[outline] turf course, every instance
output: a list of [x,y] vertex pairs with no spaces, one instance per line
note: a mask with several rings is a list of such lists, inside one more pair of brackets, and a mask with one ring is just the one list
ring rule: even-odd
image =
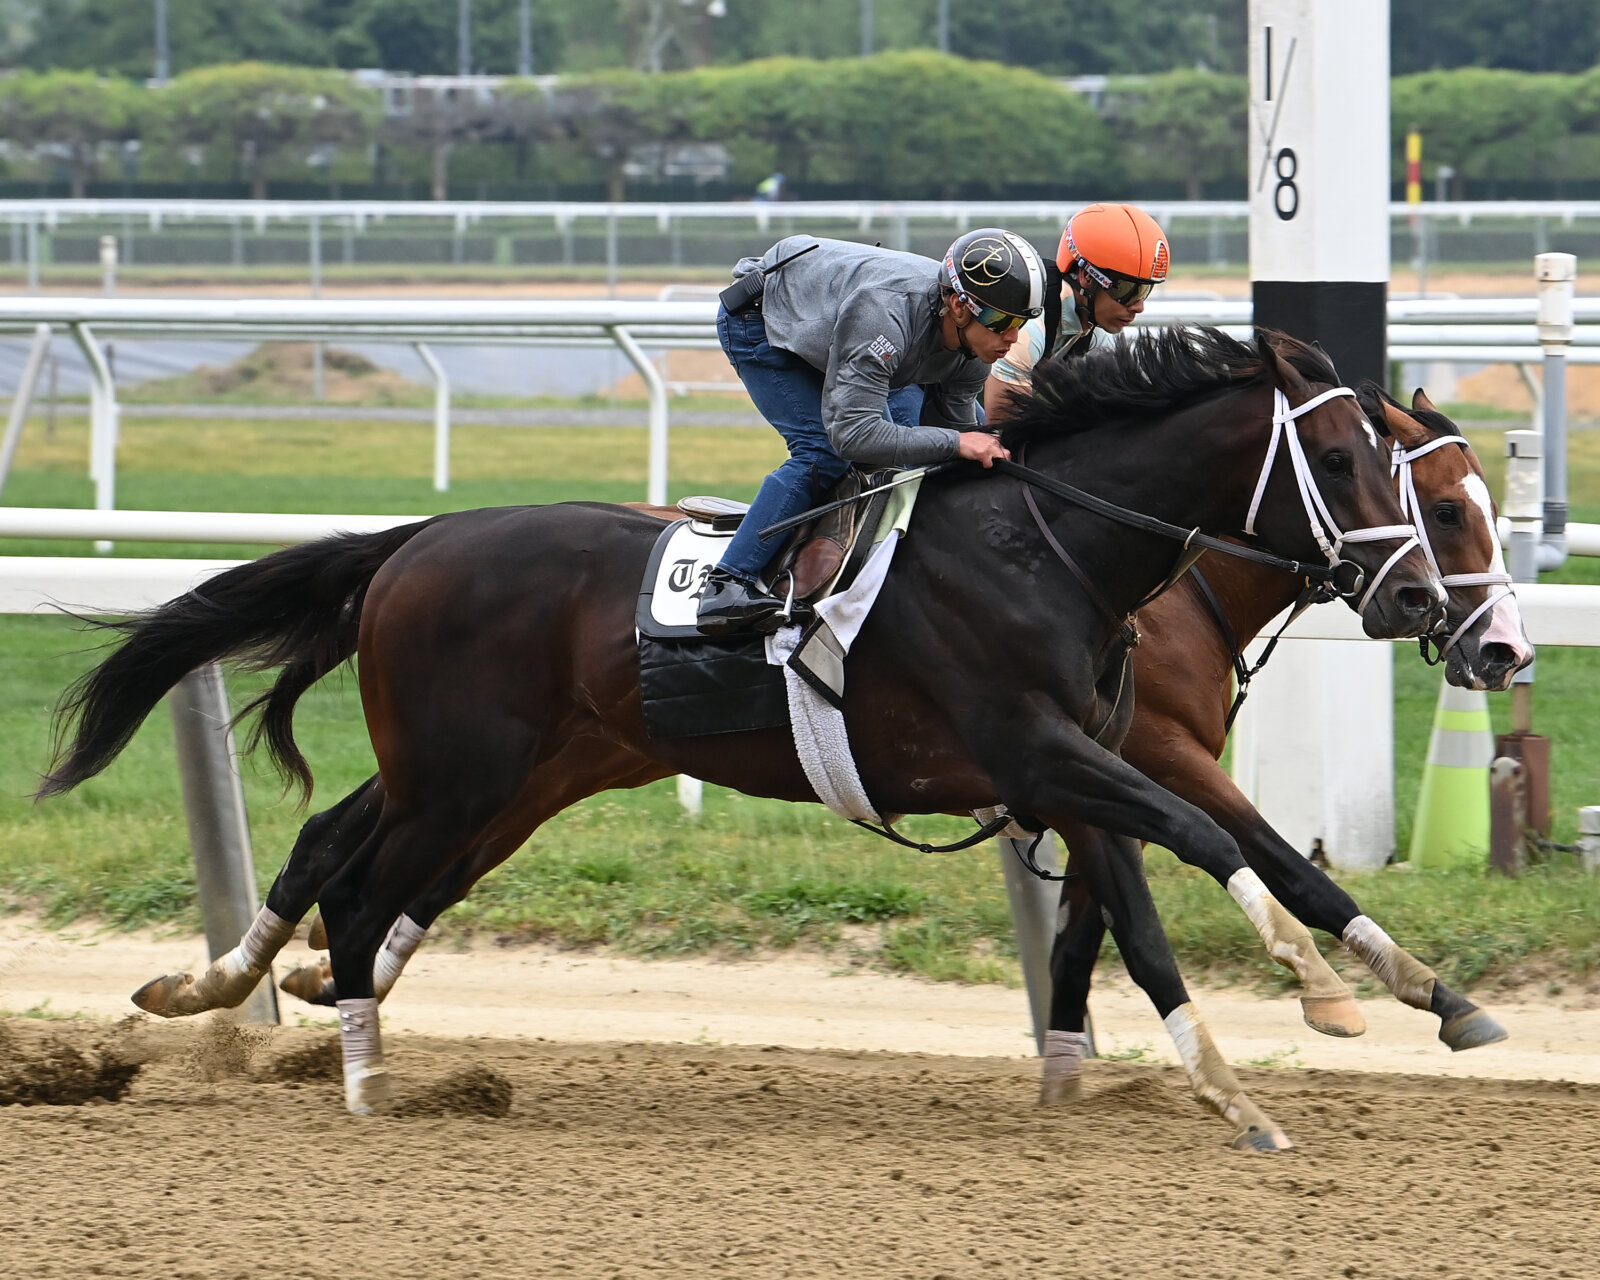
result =
[[[1016,981],[1007,907],[990,850],[925,857],[866,837],[820,808],[749,799],[711,786],[702,820],[687,819],[667,783],[598,797],[560,816],[441,923],[451,932],[613,945],[641,952],[748,952],[799,944],[825,947],[842,963],[874,963],[942,979]],[[128,420],[120,449],[118,506],[166,509],[417,512],[569,499],[638,500],[645,490],[646,437],[639,428],[456,428],[451,493],[431,492],[431,430],[408,424],[228,421],[220,408],[218,421]],[[167,718],[159,711],[109,772],[64,798],[36,807],[25,798],[48,756],[49,710],[62,688],[91,662],[95,640],[64,619],[0,617],[0,902],[60,921],[95,916],[117,926],[199,923]],[[1369,911],[1455,982],[1528,977],[1570,982],[1600,960],[1600,883],[1560,857],[1512,883],[1475,872],[1388,871],[1348,883]],[[1600,653],[1553,649],[1540,656],[1536,725],[1554,739],[1557,839],[1571,839],[1576,804],[1600,802]],[[1150,859],[1154,888],[1180,960],[1189,972],[1256,980],[1274,974],[1243,918],[1211,883],[1157,850]],[[340,673],[301,701],[296,730],[319,779],[313,809],[327,806],[372,770],[353,680]],[[714,492],[745,498],[782,455],[774,433],[734,428],[675,428],[671,493]],[[60,423],[52,440],[31,422],[3,501],[17,505],[89,506],[86,429],[81,421]],[[1439,677],[1401,648],[1396,656],[1397,849],[1406,847]],[[246,784],[260,878],[268,884],[305,815],[277,780],[246,762]],[[1600,520],[1600,432],[1575,434],[1571,450],[1574,519]],[[118,555],[246,556],[261,548],[123,543]],[[0,541],[0,554],[92,554],[87,544]],[[952,836],[970,828],[951,818],[911,820],[910,831]],[[1600,561],[1572,561],[1559,580],[1600,581]],[[1499,469],[1498,432],[1474,434],[1486,466]],[[236,676],[230,684],[237,704],[255,684]],[[1504,727],[1508,699],[1493,698],[1497,727]]]

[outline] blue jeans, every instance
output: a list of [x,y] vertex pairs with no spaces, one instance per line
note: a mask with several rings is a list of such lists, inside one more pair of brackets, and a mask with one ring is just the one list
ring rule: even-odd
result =
[[[722,347],[761,415],[783,435],[791,456],[764,481],[750,509],[720,559],[720,568],[747,583],[754,583],[782,545],[782,534],[763,541],[757,531],[816,506],[848,470],[850,464],[832,449],[820,413],[824,375],[796,354],[768,345],[763,315],[758,307],[733,316],[720,306],[716,324]],[[893,391],[887,407],[888,416],[901,424],[919,421],[923,398],[921,387],[912,386]]]

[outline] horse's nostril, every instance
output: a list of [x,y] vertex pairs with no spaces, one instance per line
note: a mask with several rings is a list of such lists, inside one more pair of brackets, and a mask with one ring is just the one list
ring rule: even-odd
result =
[[1406,587],[1397,591],[1397,599],[1400,606],[1407,614],[1418,616],[1424,616],[1438,608],[1438,602],[1432,590],[1428,588],[1416,587]]
[[1518,660],[1516,649],[1505,643],[1493,642],[1480,647],[1479,652],[1480,664],[1487,670],[1501,670],[1515,667]]

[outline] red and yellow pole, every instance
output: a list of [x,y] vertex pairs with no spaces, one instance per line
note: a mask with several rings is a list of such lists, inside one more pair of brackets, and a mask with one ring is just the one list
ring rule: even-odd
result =
[[1420,133],[1413,128],[1406,136],[1406,200],[1408,204],[1420,204],[1422,200],[1421,163],[1422,149],[1422,141]]

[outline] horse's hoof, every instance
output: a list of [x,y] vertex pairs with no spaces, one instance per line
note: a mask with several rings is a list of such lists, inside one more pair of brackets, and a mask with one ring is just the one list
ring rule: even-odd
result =
[[1301,996],[1304,1020],[1310,1028],[1324,1035],[1342,1038],[1352,1038],[1362,1035],[1366,1029],[1365,1019],[1354,997],[1347,993],[1341,996],[1318,997]]
[[185,973],[159,977],[144,984],[130,998],[133,1004],[145,1012],[166,1018],[185,1016],[196,1011],[178,1007],[178,992],[187,986],[192,987],[194,980],[192,975]]
[[1045,1078],[1041,1083],[1038,1105],[1042,1107],[1048,1107],[1072,1105],[1080,1101],[1083,1093],[1082,1077],[1078,1075],[1063,1075],[1053,1078]]
[[1480,1047],[1506,1040],[1509,1033],[1491,1016],[1479,1007],[1452,1018],[1441,1025],[1438,1038],[1454,1052]]
[[338,1001],[329,966],[323,963],[300,966],[285,976],[279,983],[280,989],[308,1003],[332,1007]]
[[1270,1152],[1291,1149],[1294,1145],[1284,1132],[1275,1126],[1266,1127],[1251,1125],[1236,1136],[1232,1144],[1234,1149],[1250,1152]]
[[319,912],[314,918],[308,930],[307,946],[313,950],[326,950],[328,946],[328,937],[323,918]]

